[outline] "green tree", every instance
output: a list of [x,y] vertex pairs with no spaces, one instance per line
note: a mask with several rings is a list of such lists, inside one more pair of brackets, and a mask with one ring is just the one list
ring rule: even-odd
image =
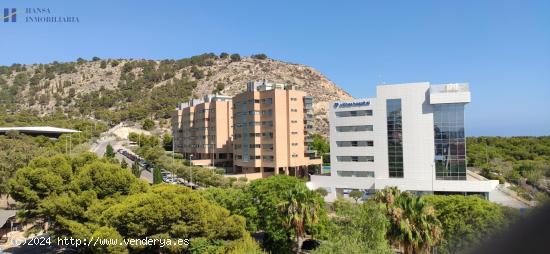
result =
[[139,165],[137,164],[139,163],[133,163],[131,169],[133,175],[138,178],[141,176],[141,169]]
[[323,163],[330,163],[330,158],[329,154],[330,150],[330,146],[328,142],[324,137],[317,133],[316,133],[312,135],[313,140],[312,145],[312,149],[317,151],[322,157],[323,161]]
[[[259,229],[266,233],[265,246],[270,252],[280,253],[288,252],[291,248],[292,239],[296,239],[303,232],[315,235],[322,235],[326,233],[323,226],[328,220],[324,208],[324,202],[322,197],[312,191],[308,190],[304,182],[294,177],[282,175],[278,175],[253,181],[247,186],[245,191],[251,196],[259,215],[255,219]],[[309,207],[315,210],[315,217],[311,214],[307,215],[298,213],[291,213],[291,211],[285,211],[280,207]],[[294,215],[303,217],[292,219]],[[303,195],[298,197],[293,197],[293,194],[299,195]],[[294,222],[295,226],[289,226]]]
[[77,60],[77,64],[81,65],[82,64],[86,63],[86,60],[84,59],[79,57]]
[[192,76],[197,79],[201,79],[205,77],[204,72],[205,71],[203,71],[196,66],[193,66],[191,69]]
[[120,164],[122,168],[127,169],[128,167],[128,162],[127,164],[126,160],[122,159]]
[[217,84],[213,92],[215,94],[217,94],[224,90],[225,86],[223,84],[219,83],[220,84]]
[[167,133],[163,135],[162,141],[164,149],[168,151],[172,151],[172,141],[173,143],[172,136],[169,134]]
[[501,208],[496,204],[476,196],[450,195],[452,196],[425,196],[424,199],[435,208],[435,214],[441,223],[443,231],[443,238],[441,243],[438,247],[438,253],[455,253],[468,250],[497,232],[507,224]]
[[383,190],[376,193],[374,200],[384,204],[385,209],[391,225],[388,235],[391,242],[403,248],[405,254],[412,253],[423,253],[428,251],[439,242],[442,236],[441,224],[437,218],[435,213],[435,209],[421,197],[406,193],[402,193],[395,187],[388,187]]
[[105,69],[107,67],[107,63],[104,59],[102,62],[101,60],[100,67],[101,69]]
[[354,199],[357,204],[358,200],[362,198],[364,194],[362,191],[358,190],[354,190],[356,189],[352,190],[349,194],[349,198],[350,197]]
[[386,238],[387,229],[389,226],[389,222],[385,215],[384,209],[372,202],[366,202],[360,205],[353,205],[347,200],[341,199],[338,201],[341,205],[336,206],[335,213],[331,220],[332,226],[329,234],[332,236],[322,243],[319,248],[313,251],[314,254],[360,254],[367,253],[371,254],[392,253],[388,242]]
[[301,253],[303,239],[307,225],[317,223],[319,219],[319,215],[321,208],[321,204],[323,203],[316,193],[306,189],[295,186],[296,188],[285,191],[282,202],[278,203],[278,210],[281,215],[285,217],[285,228],[293,230],[296,241],[296,253]]
[[[188,188],[174,185],[156,185],[148,192],[129,196],[122,202],[111,206],[103,212],[104,223],[116,229],[123,238],[162,238],[166,239],[183,238],[191,239],[190,249],[200,249],[199,246],[215,253],[223,253],[225,243],[226,244],[242,241],[247,235],[244,218],[237,215],[232,215],[225,209],[209,202],[197,193]],[[159,251],[158,247],[143,246],[138,248],[143,252],[150,253]],[[178,246],[173,249],[169,249],[169,252],[183,252],[183,246]]]
[[200,194],[208,200],[217,204],[229,210],[231,214],[235,214],[240,215],[246,218],[247,227],[248,231],[253,232],[257,232],[257,225],[258,211],[253,202],[251,194],[247,192],[242,189],[228,188],[206,188],[200,190]]
[[23,208],[28,210],[33,214],[40,201],[52,195],[60,194],[68,187],[67,185],[72,177],[72,171],[71,166],[66,157],[61,155],[57,155],[51,158],[38,157],[29,162],[29,165],[18,170],[14,178],[9,181],[8,188],[12,197],[21,203]]
[[110,143],[106,147],[106,149],[104,155],[107,158],[113,159],[115,157],[115,153],[113,148]]
[[251,58],[262,60],[263,60],[267,59],[267,55],[262,53],[261,54],[257,54],[251,55]]
[[95,56],[92,58],[92,61],[97,61],[101,60],[99,57]]
[[229,54],[225,52],[223,52],[220,54],[220,58],[228,58],[229,56]]
[[18,171],[16,178],[9,182],[15,199],[23,205],[20,214],[27,222],[31,222],[41,230],[46,221],[49,226],[46,232],[54,239],[61,237],[71,237],[79,239],[113,239],[144,238],[173,240],[183,238],[192,239],[189,246],[167,246],[162,248],[158,245],[111,245],[81,246],[80,251],[87,253],[157,253],[161,252],[174,253],[203,253],[206,249],[207,253],[262,253],[259,247],[245,230],[245,218],[235,215],[202,197],[198,192],[185,187],[170,185],[157,185],[151,188],[143,181],[137,179],[128,171],[105,159],[99,159],[92,154],[86,153],[70,159],[62,155],[45,158],[37,158],[31,161],[28,166]]
[[143,129],[145,130],[149,130],[153,129],[153,128],[155,125],[154,121],[153,121],[150,119],[145,119],[142,124]]
[[117,164],[101,161],[93,161],[78,169],[73,181],[71,182],[72,186],[80,190],[93,190],[96,194],[98,198],[108,197],[116,194],[127,195],[144,190],[145,182],[135,178],[129,170],[123,169]]
[[315,192],[319,194],[320,196],[325,197],[328,195],[328,192],[326,188],[317,188],[316,190],[315,188]]
[[155,184],[159,184],[163,182],[162,174],[161,173],[160,169],[155,167],[153,171],[153,183]]
[[231,54],[230,58],[231,60],[231,62],[237,62],[241,60],[241,56],[239,54],[235,53],[236,54]]

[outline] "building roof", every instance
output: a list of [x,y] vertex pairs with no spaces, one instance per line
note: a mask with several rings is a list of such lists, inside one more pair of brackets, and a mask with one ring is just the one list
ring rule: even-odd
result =
[[0,127],[0,133],[5,133],[9,131],[17,131],[22,133],[43,134],[63,134],[74,133],[78,133],[81,131],[76,130],[61,128],[46,126],[29,126],[27,127]]

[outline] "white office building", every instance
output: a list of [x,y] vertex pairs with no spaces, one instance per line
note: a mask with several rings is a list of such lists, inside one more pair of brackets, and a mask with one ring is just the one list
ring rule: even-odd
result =
[[454,84],[430,85],[428,82],[377,86],[377,98],[331,102],[329,119],[331,162],[330,175],[312,175],[308,185],[310,189],[325,188],[329,193],[326,199],[331,202],[339,195],[345,196],[353,189],[363,190],[368,195],[388,186],[397,186],[400,190],[420,193],[475,193],[487,196],[498,185],[498,181],[484,179],[466,170],[466,154],[464,120],[464,107],[470,100],[469,84]]

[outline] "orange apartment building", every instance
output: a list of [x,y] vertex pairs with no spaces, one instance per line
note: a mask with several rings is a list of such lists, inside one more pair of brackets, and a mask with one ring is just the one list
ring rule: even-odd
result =
[[233,97],[216,95],[206,96],[202,99],[194,99],[179,105],[172,119],[172,128],[175,152],[181,153],[187,159],[191,159],[194,165],[213,166],[231,168],[234,174],[244,176],[251,180],[277,174],[284,174],[301,177],[307,176],[308,170],[313,167],[321,168],[322,161],[315,151],[309,148],[313,140],[310,136],[312,128],[313,112],[313,99],[304,92],[295,90],[290,85],[270,83],[265,80],[247,83],[247,91]]
[[306,176],[310,167],[321,167],[322,161],[317,155],[315,151],[308,148],[312,141],[309,135],[312,129],[313,111],[313,99],[304,92],[295,90],[291,85],[270,83],[264,80],[263,81],[251,82],[247,83],[247,91],[233,97],[233,161],[235,174],[243,174],[250,179],[261,178],[276,174],[284,174],[302,177]]
[[185,159],[190,159],[194,165],[225,167],[231,167],[233,155],[232,152],[232,110],[231,97],[227,96],[213,95],[208,95],[201,99],[193,99],[178,106],[172,117],[172,128],[174,147],[174,151],[183,155]]

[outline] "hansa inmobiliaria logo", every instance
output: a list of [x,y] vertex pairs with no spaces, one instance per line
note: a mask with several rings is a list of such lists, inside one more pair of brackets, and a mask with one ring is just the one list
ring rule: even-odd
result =
[[3,15],[2,19],[4,23],[79,23],[80,21],[78,16],[66,15],[67,14],[56,13],[50,8],[3,8]]

